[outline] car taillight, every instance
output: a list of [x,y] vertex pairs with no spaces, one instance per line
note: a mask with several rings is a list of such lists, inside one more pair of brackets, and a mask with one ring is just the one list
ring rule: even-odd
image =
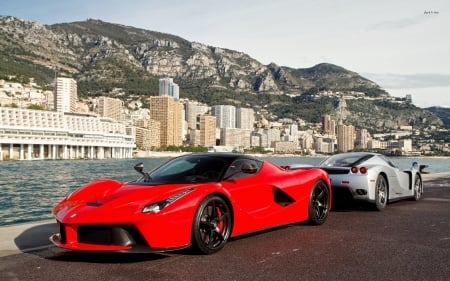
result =
[[360,167],[360,173],[362,174],[366,174],[367,172],[367,168],[365,167]]
[[367,168],[365,167],[361,167],[359,168],[355,166],[353,167],[351,167],[351,172],[355,174],[356,173],[366,174],[367,172]]

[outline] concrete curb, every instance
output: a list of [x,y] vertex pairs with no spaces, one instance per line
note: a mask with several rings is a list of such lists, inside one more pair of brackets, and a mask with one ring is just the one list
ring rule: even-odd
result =
[[54,219],[30,223],[16,224],[17,225],[0,226],[0,257],[47,248],[52,246],[52,245],[48,238],[52,234],[58,232],[58,227]]

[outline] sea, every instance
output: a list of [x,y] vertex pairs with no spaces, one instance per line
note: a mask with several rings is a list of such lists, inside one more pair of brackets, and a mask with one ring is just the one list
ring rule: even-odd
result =
[[[21,161],[0,161],[0,226],[10,225],[52,219],[51,211],[54,205],[79,187],[93,180],[108,178],[124,181],[131,181],[136,179],[140,176],[133,168],[135,164],[142,162],[147,171],[170,159],[170,157],[152,157],[150,158],[92,160],[43,160]],[[432,173],[450,172],[450,158],[446,157],[441,158],[429,157],[422,158],[392,157],[391,159],[400,169],[408,169],[414,161],[428,166],[424,171]],[[317,165],[326,157],[273,156],[268,158],[264,156],[260,158],[282,165],[296,164]]]

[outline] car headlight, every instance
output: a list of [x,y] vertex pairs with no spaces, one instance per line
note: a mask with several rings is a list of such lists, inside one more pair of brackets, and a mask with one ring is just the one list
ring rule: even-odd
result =
[[181,192],[171,196],[164,200],[154,203],[147,205],[142,209],[142,213],[157,213],[177,200],[183,197],[188,194],[194,190],[194,188],[191,188],[184,190]]

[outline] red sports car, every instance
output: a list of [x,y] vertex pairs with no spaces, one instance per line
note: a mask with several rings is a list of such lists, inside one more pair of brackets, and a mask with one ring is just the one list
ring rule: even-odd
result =
[[321,169],[313,168],[306,170],[288,170],[270,162],[246,155],[226,153],[204,153],[184,155],[170,160],[148,173],[144,172],[143,164],[138,164],[134,167],[143,176],[135,181],[126,183],[113,180],[98,180],[81,187],[55,206],[53,212],[60,227],[60,232],[49,237],[56,246],[72,250],[95,251],[139,251],[158,252],[184,248],[192,246],[201,253],[208,254],[214,253],[223,248],[229,238],[269,228],[308,220],[312,225],[320,225],[326,221],[331,207],[331,188],[328,174]]

